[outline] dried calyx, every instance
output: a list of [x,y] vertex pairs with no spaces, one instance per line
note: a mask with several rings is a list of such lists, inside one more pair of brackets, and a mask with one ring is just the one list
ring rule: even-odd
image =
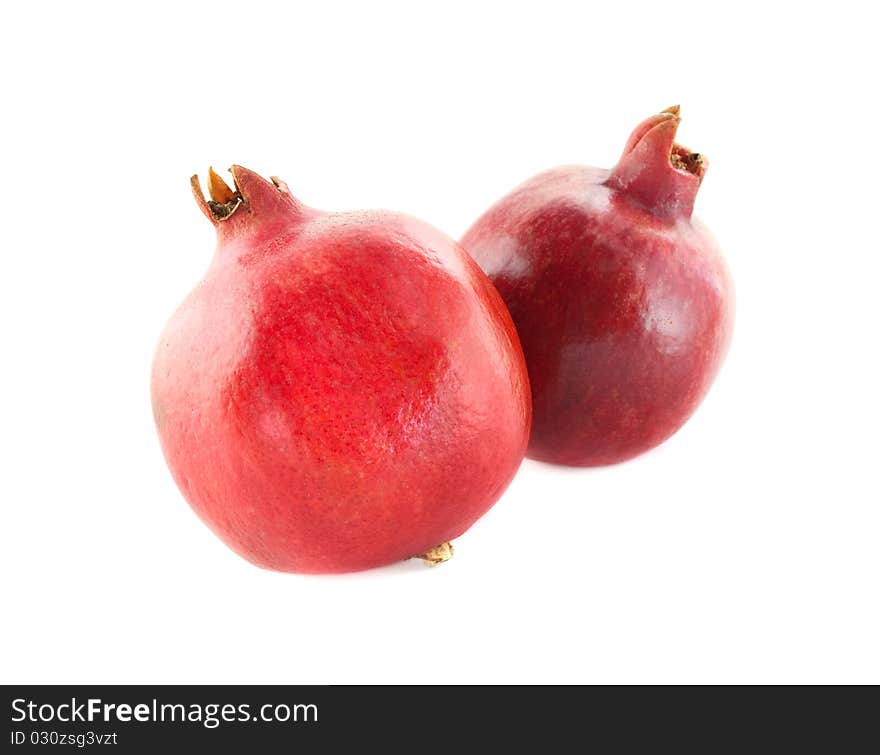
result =
[[233,187],[229,186],[213,169],[209,167],[207,185],[210,198],[206,200],[197,175],[192,176],[190,180],[192,190],[198,205],[202,211],[215,226],[235,216],[240,218],[243,213],[237,212],[243,207],[250,216],[256,211],[263,213],[274,212],[282,209],[286,212],[298,212],[302,206],[292,197],[286,184],[276,176],[271,176],[268,181],[240,165],[234,165],[229,169],[233,180]]
[[695,175],[699,175],[704,163],[704,157],[699,153],[693,153],[677,144],[675,144],[670,155],[670,162],[674,168],[688,172]]
[[205,202],[197,174],[191,177],[191,184],[196,194],[208,208],[214,220],[219,222],[227,219],[233,215],[244,202],[240,192],[229,187],[225,182],[213,169],[209,167],[208,178],[208,191],[211,198]]
[[690,218],[695,198],[708,166],[708,161],[704,155],[694,152],[674,141],[681,120],[678,106],[672,106],[641,122],[630,135],[620,160],[606,180],[606,185],[640,205],[658,217],[664,217],[670,220]]
[[[695,153],[688,149],[677,143],[673,143],[670,155],[670,163],[675,169],[685,171],[694,175],[701,176],[704,167],[705,159],[700,153]],[[671,114],[677,118],[679,117],[680,109],[680,105],[673,105],[660,112]]]

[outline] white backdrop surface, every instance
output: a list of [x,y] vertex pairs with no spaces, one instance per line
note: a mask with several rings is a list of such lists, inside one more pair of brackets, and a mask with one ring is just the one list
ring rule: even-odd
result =
[[[865,4],[542,3],[82,3],[15,4],[0,26],[3,248],[0,300],[3,328],[2,620],[0,674],[2,682],[327,683],[356,682],[879,682],[880,674],[877,309],[878,241],[876,42]],[[151,418],[148,368],[163,322],[208,265],[215,239],[189,194],[189,174],[235,163],[284,178],[304,203],[326,209],[381,207],[409,212],[458,237],[490,203],[535,172],[566,162],[611,166],[636,122],[676,101],[683,107],[680,140],[712,161],[695,209],[724,247],[737,284],[738,317],[732,352],[710,396],[686,427],[657,451],[622,466],[573,471],[528,462],[495,508],[458,541],[454,560],[430,571],[417,562],[344,577],[304,577],[259,571],[233,554],[191,514],[165,467]]]

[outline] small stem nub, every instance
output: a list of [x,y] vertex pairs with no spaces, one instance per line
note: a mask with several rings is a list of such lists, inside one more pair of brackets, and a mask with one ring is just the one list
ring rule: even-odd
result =
[[434,547],[417,557],[422,559],[427,566],[435,566],[448,560],[453,556],[454,550],[451,542],[444,542]]

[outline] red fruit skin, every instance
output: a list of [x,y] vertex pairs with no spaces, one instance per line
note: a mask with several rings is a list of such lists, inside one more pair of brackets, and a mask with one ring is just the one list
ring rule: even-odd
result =
[[260,567],[302,573],[349,572],[388,564],[423,553],[462,534],[499,498],[520,465],[527,443],[531,412],[527,372],[515,329],[502,302],[486,277],[454,241],[416,219],[381,211],[326,214],[299,205],[283,184],[274,185],[238,166],[232,169],[244,206],[218,223],[198,191],[201,206],[218,230],[218,248],[206,276],[172,317],[159,341],[152,373],[152,404],[164,454],[177,484],[196,513],[234,550]]
[[[483,215],[463,237],[462,243],[493,281],[514,318],[526,357],[532,390],[534,418],[528,455],[538,460],[576,466],[606,465],[630,459],[662,443],[685,423],[708,391],[728,350],[734,319],[734,291],[731,277],[713,238],[705,227],[691,217],[693,202],[708,163],[700,157],[673,143],[679,120],[676,108],[644,121],[630,137],[618,166],[612,171],[586,167],[561,167],[541,174],[522,184]],[[693,172],[672,167],[670,153],[692,157]]]

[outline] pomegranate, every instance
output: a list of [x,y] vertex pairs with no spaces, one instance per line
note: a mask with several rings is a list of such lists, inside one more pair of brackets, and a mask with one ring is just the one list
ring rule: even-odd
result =
[[495,283],[514,319],[525,352],[531,384],[534,418],[528,455],[539,460],[578,466],[605,465],[629,459],[663,442],[684,424],[708,391],[728,349],[734,317],[734,294],[731,278],[712,235],[692,215],[693,204],[707,168],[706,158],[673,142],[680,120],[677,105],[643,122],[631,134],[616,168],[562,167],[534,176],[495,204],[468,231],[461,242]]
[[450,541],[466,530],[493,505],[513,477],[526,451],[531,411],[527,372],[517,336],[504,304],[484,274],[454,241],[419,220],[381,210],[327,214],[301,205],[278,178],[268,182],[245,168],[234,166],[234,190],[211,170],[207,202],[195,176],[191,182],[198,204],[217,230],[218,248],[203,280],[188,296],[166,326],[155,355],[152,374],[153,410],[163,450],[176,483],[196,513],[232,549],[259,566],[283,571],[325,573],[361,570],[420,555],[433,564],[451,555]]

